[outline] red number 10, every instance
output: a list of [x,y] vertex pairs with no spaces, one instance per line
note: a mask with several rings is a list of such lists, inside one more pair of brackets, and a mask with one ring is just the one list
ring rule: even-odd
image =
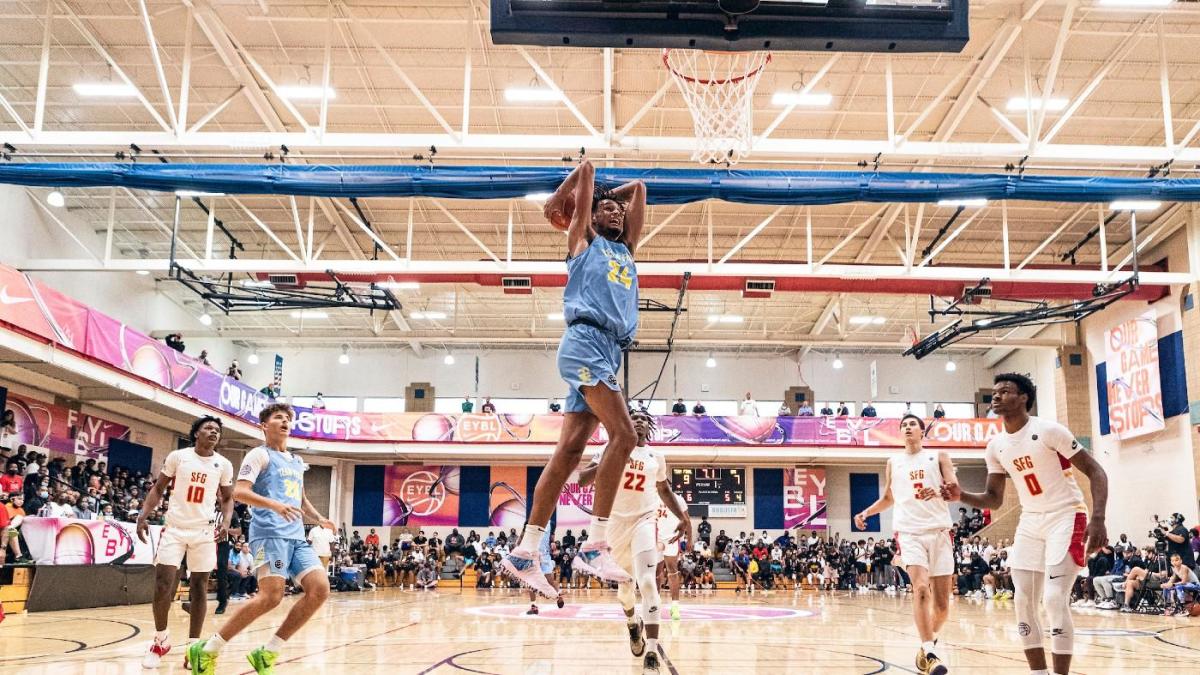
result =
[[192,503],[199,504],[203,502],[205,490],[203,486],[193,485],[188,487],[186,498],[187,502]]

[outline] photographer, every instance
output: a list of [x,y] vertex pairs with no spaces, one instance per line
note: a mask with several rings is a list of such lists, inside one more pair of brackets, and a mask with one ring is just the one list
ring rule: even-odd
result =
[[1184,517],[1179,513],[1173,513],[1168,528],[1160,524],[1160,527],[1156,527],[1152,534],[1156,539],[1162,541],[1165,537],[1167,557],[1179,555],[1185,566],[1190,568],[1195,566],[1196,562],[1190,543],[1189,531],[1184,525]]

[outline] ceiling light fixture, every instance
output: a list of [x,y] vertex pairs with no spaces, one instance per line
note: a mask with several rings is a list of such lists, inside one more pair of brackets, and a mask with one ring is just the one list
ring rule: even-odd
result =
[[948,372],[955,372],[957,369],[957,365],[955,361],[951,359],[952,360],[948,360],[945,366],[945,370]]
[[198,318],[201,324],[205,326],[211,326],[213,322],[213,319],[211,315],[207,313],[202,313]]
[[511,102],[556,102],[562,100],[563,96],[561,92],[555,89],[534,87],[511,87],[506,89],[504,93],[506,101]]
[[376,286],[379,288],[395,290],[419,290],[420,286],[420,282],[410,281],[403,281],[399,282],[393,281],[385,281],[381,282],[376,282]]
[[349,345],[342,345],[342,351],[338,358],[338,362],[342,365],[346,365],[350,363],[349,349]]
[[447,317],[446,313],[438,311],[415,311],[410,313],[410,318],[419,320],[423,319],[432,320],[441,320]]
[[1163,205],[1161,201],[1144,200],[1117,200],[1110,203],[1110,209],[1116,211],[1151,211],[1159,208]]
[[280,97],[292,100],[320,100],[326,91],[328,100],[333,100],[337,98],[336,90],[330,86],[327,90],[321,86],[307,85],[285,85],[277,87],[275,91]]
[[564,321],[564,314],[560,312],[556,312],[547,314],[547,319],[551,321]]
[[717,363],[711,352],[710,353],[705,364],[707,368],[716,368]]
[[937,203],[938,206],[969,207],[982,207],[988,204],[987,198],[961,198],[959,199],[949,199],[939,200]]
[[293,311],[289,314],[292,318],[305,319],[328,319],[329,315],[327,312],[319,310],[312,310],[304,309],[306,310]]
[[835,358],[831,366],[835,369],[842,369],[844,366],[844,364],[840,357],[840,353],[839,355],[835,355]]
[[225,193],[188,190],[176,190],[174,194],[179,197],[184,198],[207,197],[216,197],[225,196]]
[[534,202],[546,202],[552,195],[552,193],[546,192],[539,192],[537,193],[530,193],[525,195],[523,199]]
[[137,96],[137,89],[133,85],[122,82],[98,82],[94,83],[76,83],[71,86],[77,95],[90,97],[133,97]]
[[65,197],[61,192],[54,190],[47,195],[46,200],[49,205],[56,208],[62,208],[65,204]]
[[455,365],[455,357],[450,353],[448,351],[443,360],[444,365]]
[[259,362],[259,357],[257,352],[253,352],[247,357],[247,362],[251,365],[257,365]]
[[151,274],[150,271],[146,270],[138,270],[137,269],[136,274],[140,276],[147,276]]
[[832,103],[833,97],[831,93],[802,93],[796,92],[784,91],[774,93],[771,101],[772,105],[779,106],[793,105],[807,107],[823,107],[828,106]]

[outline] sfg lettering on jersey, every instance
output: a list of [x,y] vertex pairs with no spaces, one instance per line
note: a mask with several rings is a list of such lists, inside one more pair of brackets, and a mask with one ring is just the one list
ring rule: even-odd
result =
[[1013,460],[1013,464],[1018,472],[1023,472],[1033,470],[1034,466],[1031,456],[1027,455],[1026,456],[1020,457]]
[[924,480],[925,476],[925,470],[921,469],[909,471],[909,480],[913,481]]

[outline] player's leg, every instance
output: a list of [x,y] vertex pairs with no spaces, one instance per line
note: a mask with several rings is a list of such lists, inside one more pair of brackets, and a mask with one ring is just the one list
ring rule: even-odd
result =
[[207,599],[209,572],[198,572],[192,571],[189,577],[189,599],[190,603],[189,614],[190,621],[189,630],[189,638],[195,640],[201,637],[207,610]]
[[155,587],[152,610],[155,626],[155,635],[144,657],[142,664],[144,668],[157,668],[162,658],[170,649],[168,624],[170,607],[173,601],[174,593],[178,584],[179,572],[178,566],[171,566],[163,564],[155,564]]
[[[668,556],[664,556],[664,566],[666,571],[667,581],[671,602],[670,615],[673,620],[679,620],[679,612],[678,605],[680,594],[681,578],[678,563],[678,556]],[[677,542],[675,551],[677,552]],[[672,546],[668,543],[668,547]]]
[[636,600],[635,581],[618,583],[617,590],[618,601],[625,615],[631,652],[636,657],[641,657],[645,652],[645,634],[642,619],[636,615]]
[[909,564],[907,570],[912,580],[913,590],[913,610],[915,625],[920,638],[923,644],[931,644],[934,638],[933,617],[933,592],[928,569],[923,566]]
[[619,582],[628,580],[628,575],[616,564],[608,550],[608,520],[624,468],[636,443],[636,435],[626,402],[620,391],[605,384],[597,384],[580,388],[587,405],[607,431],[609,440],[596,473],[592,523],[590,527],[591,537],[587,543],[581,546],[578,561],[582,562],[589,573],[608,581]]
[[634,575],[642,601],[643,617],[645,626],[646,644],[643,673],[657,673],[659,665],[658,650],[661,599],[655,573],[658,563],[656,550],[652,547],[635,554],[633,564]]
[[1041,675],[1047,675],[1047,663],[1042,639],[1043,633],[1039,618],[1039,605],[1044,592],[1045,572],[1023,569],[1013,569],[1012,575],[1015,591],[1014,601],[1018,622],[1018,631],[1029,667],[1032,672]]
[[1053,673],[1065,675],[1070,672],[1070,664],[1072,659],[1074,642],[1074,626],[1069,606],[1071,586],[1080,569],[1069,557],[1057,565],[1048,568],[1046,578],[1042,602],[1050,623],[1052,660],[1054,668]]
[[319,559],[308,543],[303,541],[291,541],[291,562],[285,566],[286,572],[303,591],[302,596],[290,609],[282,624],[265,644],[249,653],[246,658],[259,674],[271,673],[275,662],[287,641],[306,624],[328,599],[330,592],[328,576],[320,565]]
[[188,648],[188,656],[194,675],[207,675],[215,673],[217,659],[225,644],[243,631],[253,622],[279,605],[285,595],[285,576],[290,556],[290,549],[286,540],[278,539],[263,539],[249,543],[256,565],[255,572],[259,580],[259,594],[252,599],[240,605],[233,615],[226,620],[218,632],[208,639],[195,642]]

